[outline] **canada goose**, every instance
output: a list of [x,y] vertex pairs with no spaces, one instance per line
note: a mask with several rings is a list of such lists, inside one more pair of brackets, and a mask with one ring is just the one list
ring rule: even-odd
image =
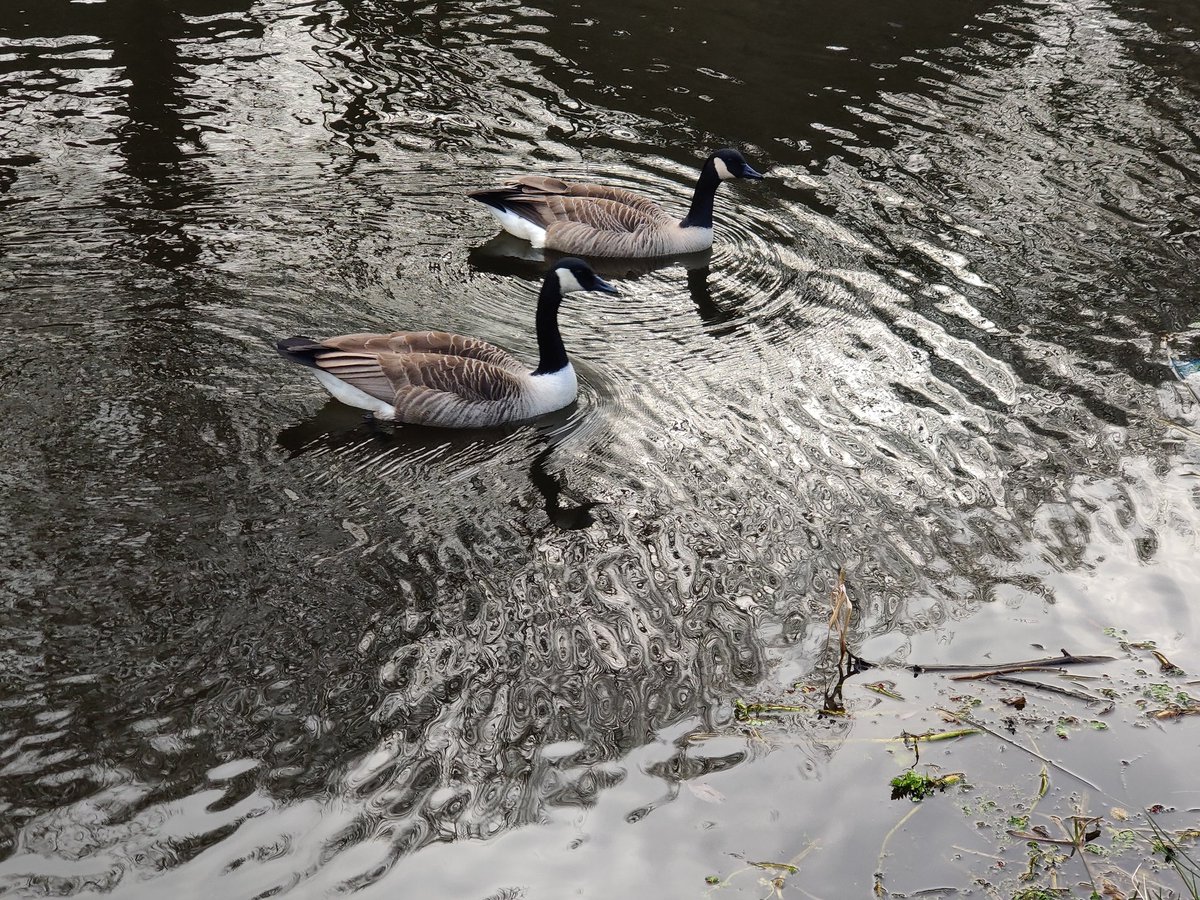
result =
[[617,294],[616,288],[597,276],[582,259],[564,258],[546,274],[539,295],[536,314],[536,330],[540,356],[538,366],[533,371],[505,351],[479,339],[441,332],[355,333],[319,341],[299,336],[280,341],[276,347],[283,357],[312,368],[317,379],[333,397],[350,406],[365,409],[381,420],[446,427],[485,427],[531,418],[568,406],[577,396],[577,380],[562,343],[557,318],[563,294],[578,291],[600,291]]
[[712,212],[715,193],[721,181],[736,178],[762,179],[736,149],[721,149],[710,155],[701,168],[688,215],[678,222],[651,201],[625,189],[565,181],[549,176],[525,176],[511,180],[501,187],[470,192],[468,196],[485,204],[504,230],[530,241],[533,246],[594,257],[650,257],[697,252],[710,248],[713,238]]

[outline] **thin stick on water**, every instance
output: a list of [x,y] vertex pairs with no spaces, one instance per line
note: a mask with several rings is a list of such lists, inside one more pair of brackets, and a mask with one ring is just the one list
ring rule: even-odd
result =
[[1057,762],[1009,738],[986,725],[962,713],[956,713],[942,707],[935,707],[942,713],[958,721],[986,732],[1005,743],[1018,749],[1036,758],[1088,786],[1100,793],[1109,796],[1106,792],[1090,781],[1077,773]]
[[984,673],[988,675],[1027,670],[1031,668],[1087,664],[1112,661],[1115,657],[1098,655],[1075,656],[1063,648],[1060,656],[1037,659],[1017,661],[1011,663],[996,665],[965,664],[961,665],[945,664],[914,665],[909,668],[916,674],[927,672],[949,672],[954,671]]

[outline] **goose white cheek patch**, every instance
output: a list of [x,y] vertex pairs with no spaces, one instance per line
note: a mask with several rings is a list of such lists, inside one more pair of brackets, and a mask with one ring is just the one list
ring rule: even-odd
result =
[[719,157],[714,157],[714,167],[720,179],[725,180],[731,179],[735,177],[730,171],[723,160]]
[[569,269],[561,268],[556,270],[561,292],[564,294],[572,292],[582,291],[583,289],[575,276]]

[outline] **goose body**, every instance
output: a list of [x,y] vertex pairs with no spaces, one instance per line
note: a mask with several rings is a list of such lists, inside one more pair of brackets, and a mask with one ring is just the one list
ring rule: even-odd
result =
[[577,379],[563,346],[556,319],[563,294],[586,289],[616,293],[616,289],[599,277],[580,259],[563,259],[546,275],[539,296],[536,319],[540,359],[534,371],[504,350],[480,339],[442,332],[353,333],[318,341],[303,336],[281,340],[276,347],[283,357],[311,368],[316,378],[336,400],[367,411],[381,420],[446,427],[487,427],[532,418],[567,406],[577,397]]
[[592,257],[628,258],[664,256],[697,252],[710,248],[713,240],[712,212],[716,189],[722,181],[737,178],[762,179],[762,175],[749,166],[738,150],[726,149],[713,153],[701,168],[688,214],[681,220],[674,218],[652,201],[626,189],[568,181],[548,176],[532,175],[512,179],[500,187],[471,192],[468,196],[486,205],[502,229],[539,247]]

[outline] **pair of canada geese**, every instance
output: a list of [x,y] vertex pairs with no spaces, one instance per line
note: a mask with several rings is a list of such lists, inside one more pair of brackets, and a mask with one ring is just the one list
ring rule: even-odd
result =
[[[619,292],[580,259],[571,257],[560,259],[546,275],[539,294],[535,323],[540,357],[533,371],[504,350],[476,338],[440,332],[353,333],[318,341],[302,336],[279,341],[277,350],[286,358],[311,368],[318,381],[338,401],[368,411],[380,420],[446,427],[487,427],[536,417],[565,407],[577,398],[577,380],[563,345],[556,318],[564,294],[579,291]],[[651,201],[629,190],[527,175],[495,188],[472,192],[468,196],[485,204],[504,230],[534,245],[582,256],[626,258],[663,256],[696,252],[710,248],[713,238],[712,206],[719,182],[734,178],[762,179],[736,149],[722,149],[709,156],[702,167],[687,216],[677,221]]]

